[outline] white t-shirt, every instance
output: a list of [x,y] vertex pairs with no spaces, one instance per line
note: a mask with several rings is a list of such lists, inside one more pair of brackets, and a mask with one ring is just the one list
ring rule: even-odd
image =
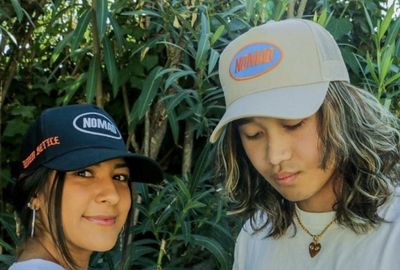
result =
[[[271,237],[265,238],[267,230],[263,230],[253,235],[249,220],[244,225],[236,241],[234,270],[309,270],[313,269],[342,270],[400,270],[400,189],[397,189],[396,195],[386,204],[379,209],[379,215],[390,223],[383,223],[375,229],[365,234],[356,234],[349,229],[336,223],[329,227],[320,240],[321,250],[315,257],[311,258],[308,248],[313,239],[296,223],[297,232],[294,237],[294,228],[292,224],[285,235],[277,239]],[[335,212],[317,213],[304,212],[297,208],[300,219],[307,229],[313,234],[319,234],[323,229],[335,216]],[[262,217],[258,220],[262,223]]]
[[41,259],[31,259],[29,260],[13,263],[8,270],[65,270],[63,267],[53,262]]

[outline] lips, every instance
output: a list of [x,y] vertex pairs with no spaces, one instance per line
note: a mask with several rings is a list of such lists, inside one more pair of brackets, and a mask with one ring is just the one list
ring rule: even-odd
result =
[[98,216],[84,216],[82,217],[90,222],[100,225],[114,225],[116,221],[116,217],[117,216],[96,215]]
[[289,185],[293,183],[297,177],[299,173],[299,172],[292,173],[290,172],[284,172],[276,174],[275,173],[272,177],[278,184],[285,185]]

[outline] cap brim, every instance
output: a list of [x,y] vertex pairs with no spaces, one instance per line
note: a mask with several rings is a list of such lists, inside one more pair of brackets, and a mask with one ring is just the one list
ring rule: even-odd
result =
[[313,84],[280,88],[252,94],[242,97],[235,101],[227,107],[227,110],[211,135],[210,140],[211,143],[215,143],[226,125],[230,122],[239,119],[251,117],[270,117],[282,119],[298,119],[308,117],[317,111],[321,105],[325,97],[330,82],[321,82]]
[[74,151],[68,153],[46,162],[43,165],[48,168],[60,171],[71,171],[80,169],[108,160],[116,158],[124,158],[128,164],[131,174],[132,181],[137,182],[157,184],[163,180],[163,173],[157,162],[147,157],[127,151],[123,151],[114,149],[102,148],[89,148],[85,149],[81,149]]

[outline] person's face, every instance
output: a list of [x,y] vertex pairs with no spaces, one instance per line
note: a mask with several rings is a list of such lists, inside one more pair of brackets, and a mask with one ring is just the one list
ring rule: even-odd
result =
[[321,168],[322,148],[321,141],[318,134],[318,118],[316,113],[310,117],[305,119],[291,120],[287,120],[265,117],[256,117],[247,119],[243,124],[239,126],[239,133],[242,144],[247,155],[252,164],[255,168],[269,183],[274,188],[285,198],[290,201],[297,202],[298,206],[304,210],[313,211],[330,211],[336,199],[333,187],[334,183],[333,175],[334,169],[334,163],[329,161],[325,170]]
[[67,172],[65,179],[62,202],[62,220],[64,232],[68,246],[71,251],[105,251],[111,249],[115,244],[125,222],[131,205],[131,193],[129,187],[129,170],[123,158],[113,159],[114,160],[105,161],[78,171]]

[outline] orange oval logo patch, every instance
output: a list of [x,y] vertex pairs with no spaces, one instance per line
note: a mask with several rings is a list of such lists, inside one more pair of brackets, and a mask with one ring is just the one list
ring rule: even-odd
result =
[[261,75],[269,71],[275,67],[280,61],[282,57],[282,54],[279,48],[272,44],[268,43],[256,43],[245,47],[238,52],[232,60],[230,65],[229,70],[231,77],[237,80],[244,80],[253,78]]

